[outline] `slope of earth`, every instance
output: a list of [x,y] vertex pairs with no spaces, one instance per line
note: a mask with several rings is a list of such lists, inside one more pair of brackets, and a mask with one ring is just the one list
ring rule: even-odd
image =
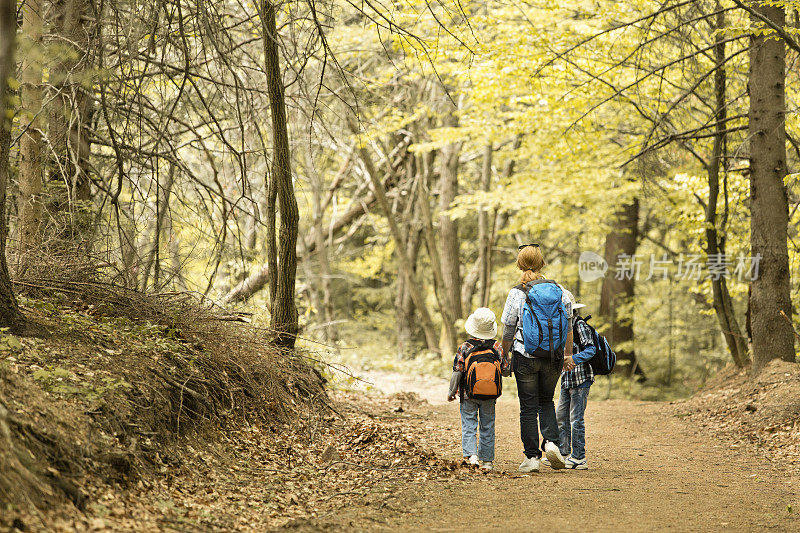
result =
[[800,365],[775,360],[753,379],[745,372],[732,367],[720,373],[700,392],[691,399],[675,403],[675,412],[714,435],[732,441],[732,447],[753,450],[782,468],[791,469],[796,475],[800,470]]

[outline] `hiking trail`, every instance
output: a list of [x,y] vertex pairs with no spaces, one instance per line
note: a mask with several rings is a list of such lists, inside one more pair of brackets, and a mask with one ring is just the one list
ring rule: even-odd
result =
[[[624,400],[590,401],[587,410],[587,454],[590,469],[586,471],[556,471],[543,466],[540,473],[520,474],[516,468],[522,459],[517,399],[507,394],[497,404],[495,472],[486,474],[478,471],[468,480],[433,481],[408,486],[387,503],[365,517],[363,509],[347,510],[333,522],[345,527],[444,531],[469,529],[510,530],[546,529],[551,530],[636,531],[672,530],[702,531],[772,529],[780,531],[800,530],[798,477],[783,465],[771,462],[763,453],[723,441],[691,426],[681,415],[680,402],[648,402]],[[450,404],[443,401],[447,382],[435,388],[427,378],[415,391],[428,401],[408,414],[409,423],[426,426],[431,445],[447,458],[460,459],[460,424],[457,401]],[[393,393],[400,388],[413,389],[414,378],[372,373],[368,376],[379,388]]]

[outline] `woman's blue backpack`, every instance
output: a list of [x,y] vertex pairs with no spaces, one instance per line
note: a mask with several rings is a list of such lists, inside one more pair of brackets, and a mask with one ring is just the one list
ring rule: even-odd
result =
[[526,298],[522,308],[522,329],[525,352],[531,356],[541,358],[549,357],[553,362],[562,357],[568,331],[567,315],[562,301],[563,291],[554,280],[541,279],[526,283],[516,287],[525,293]]

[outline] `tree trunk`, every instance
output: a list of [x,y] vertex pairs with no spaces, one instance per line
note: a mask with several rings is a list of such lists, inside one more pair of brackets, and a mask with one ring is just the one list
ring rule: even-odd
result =
[[[418,338],[421,331],[415,320],[415,309],[412,297],[404,276],[398,276],[397,283],[397,294],[396,298],[397,322],[398,354],[402,357],[409,357],[419,345],[413,341]],[[416,278],[416,269],[422,237],[422,230],[415,228],[411,228],[405,247],[413,269],[413,273]]]
[[[478,260],[479,264],[480,302],[480,306],[487,307],[489,303],[490,288],[489,284],[490,276],[490,264],[489,257],[491,250],[491,230],[489,226],[488,214],[486,208],[480,208],[478,214],[478,239],[479,255]],[[483,166],[482,164],[480,190],[484,192],[490,192],[492,166],[493,146],[490,142],[484,149]]]
[[[709,264],[716,264],[720,267],[726,267],[724,231],[727,220],[727,203],[722,222],[723,238],[719,237],[717,226],[717,208],[720,188],[719,177],[721,170],[725,172],[726,141],[725,126],[727,116],[726,95],[727,74],[725,68],[725,47],[724,34],[720,31],[725,28],[724,12],[720,12],[715,19],[716,39],[715,53],[716,69],[714,75],[716,124],[713,142],[712,158],[707,170],[709,196],[705,216],[706,238],[706,251]],[[714,308],[729,351],[736,365],[741,368],[748,363],[747,346],[742,335],[733,307],[732,301],[727,285],[727,277],[718,273],[711,278]]]
[[[488,307],[491,296],[492,275],[494,250],[497,243],[498,235],[506,226],[509,220],[510,215],[507,211],[499,212],[495,210],[491,219],[491,225],[487,224],[488,236],[488,242],[485,246],[486,255],[485,266],[481,267],[481,259],[474,264],[464,279],[461,295],[463,305],[470,309],[472,305],[472,298],[475,293],[482,274],[486,275],[486,295],[481,290],[481,305]],[[515,167],[515,158],[510,158],[504,166],[502,177],[504,182],[508,181],[513,175]],[[521,146],[522,136],[518,135],[514,138],[513,147],[514,152]],[[490,181],[485,190],[489,190]],[[484,166],[484,176],[486,170]]]
[[310,146],[307,152],[306,162],[312,187],[312,198],[313,238],[316,245],[313,255],[318,265],[318,279],[309,279],[309,283],[315,284],[320,294],[321,315],[323,324],[324,339],[329,342],[337,341],[336,330],[333,326],[334,318],[334,310],[331,295],[331,274],[326,237],[323,225],[324,214],[322,204],[322,191],[323,181],[315,169]]
[[[785,42],[773,35],[754,34],[751,39],[749,84],[750,106],[749,115],[751,222],[751,255],[759,260],[759,275],[751,284],[751,312],[754,370],[758,371],[773,359],[795,360],[793,331],[790,322],[781,316],[781,311],[791,320],[790,278],[787,241],[788,221],[788,202],[784,179],[787,174],[785,116]],[[755,1],[752,6],[755,11],[781,28],[786,20],[784,8],[765,5]],[[753,24],[760,24],[755,18]]]
[[266,179],[267,183],[265,215],[266,213],[266,246],[267,262],[260,271],[244,280],[238,287],[249,287],[249,294],[241,290],[236,297],[232,297],[230,293],[222,300],[243,301],[247,299],[255,292],[267,284],[269,288],[269,301],[268,306],[271,315],[273,311],[273,304],[276,298],[277,288],[277,278],[278,260],[276,226],[277,222],[277,178],[271,171]]
[[605,251],[605,259],[610,267],[608,274],[603,280],[601,290],[600,314],[609,325],[605,333],[617,354],[619,371],[630,377],[635,374],[643,378],[644,374],[638,363],[633,345],[633,310],[624,310],[632,302],[635,288],[635,275],[617,276],[614,268],[620,255],[634,256],[637,248],[639,213],[639,202],[635,197],[632,202],[621,207],[615,215],[614,228],[606,238]]
[[188,287],[183,274],[183,264],[180,254],[180,241],[178,235],[173,229],[173,224],[172,211],[167,213],[165,221],[164,234],[167,240],[167,247],[170,259],[170,275],[168,282],[174,283],[180,291],[188,291]]
[[[491,274],[493,266],[494,248],[497,243],[497,236],[507,225],[510,219],[510,214],[507,212],[495,212],[493,218],[490,230],[490,239],[489,252],[487,255],[487,267],[489,274],[487,281],[487,287],[489,294],[491,298],[491,292],[492,278]],[[481,266],[479,261],[476,261],[468,272],[464,278],[462,290],[462,300],[465,306],[471,306],[472,299],[479,286],[479,282],[481,273]]]
[[[306,292],[308,300],[308,312],[306,316],[309,316],[311,309],[315,314],[318,323],[309,328],[309,332],[322,329],[324,334],[325,323],[323,315],[321,290],[319,280],[319,273],[315,270],[309,254],[303,249],[303,259],[299,261],[299,265],[302,269],[305,282],[301,285],[303,288],[300,293]],[[304,247],[304,239],[299,239],[299,245]]]
[[[217,281],[215,282],[216,290],[223,294],[227,294],[241,281],[236,274],[236,260],[231,257],[236,255],[238,234],[238,231],[229,231],[225,229],[217,242],[218,250],[218,261],[214,273]],[[223,217],[223,224],[227,224],[227,220]]]
[[[395,300],[397,327],[397,338],[398,356],[403,357],[413,357],[417,349],[422,347],[420,343],[415,341],[422,333],[415,319],[415,309],[409,288],[404,276],[398,276],[396,283],[397,292]],[[421,203],[415,190],[416,180],[411,180],[411,189],[398,196],[407,200],[402,213],[405,239],[403,245],[412,267],[412,274],[416,279],[419,254],[423,236],[421,207]],[[407,174],[414,172],[408,164]]]
[[[20,114],[20,128],[24,133],[20,141],[18,216],[18,235],[19,257],[23,266],[27,261],[28,251],[38,246],[41,241],[42,219],[43,159],[44,152],[41,128],[43,122],[41,116],[42,102],[42,66],[37,58],[41,51],[36,49],[27,55],[21,66],[21,105],[23,110]],[[39,48],[42,44],[43,22],[42,18],[43,10],[42,0],[30,0],[24,5],[22,29],[32,46]]]
[[298,314],[295,301],[295,290],[297,259],[296,251],[299,217],[298,207],[294,191],[291,168],[291,158],[286,117],[284,87],[279,62],[279,38],[276,25],[276,7],[270,0],[263,0],[261,6],[261,12],[267,86],[270,103],[273,143],[272,176],[277,192],[280,214],[280,238],[278,254],[278,268],[276,278],[275,296],[272,302],[271,327],[276,334],[277,345],[293,348],[295,344],[298,330]]
[[158,291],[160,289],[161,253],[161,241],[164,231],[165,221],[168,216],[170,198],[175,176],[175,166],[171,165],[165,183],[161,187],[158,182],[158,178],[156,175],[156,189],[157,193],[156,208],[155,227],[153,230],[153,243],[149,252],[144,268],[141,289],[143,292],[147,290],[151,271],[153,271],[153,290]]
[[0,0],[0,327],[8,328],[13,332],[19,332],[23,330],[26,322],[18,306],[11,282],[6,260],[6,245],[8,229],[5,208],[10,171],[9,159],[11,138],[11,121],[8,117],[7,112],[8,81],[14,70],[14,43],[17,25],[16,16],[16,2],[11,0]]
[[133,289],[139,289],[139,273],[140,263],[137,251],[136,234],[135,224],[133,218],[133,202],[118,202],[116,206],[115,212],[117,216],[117,233],[121,258],[123,267],[123,282],[126,287]]
[[[456,319],[463,317],[463,309],[461,300],[460,245],[457,225],[446,212],[451,208],[454,200],[458,193],[458,174],[461,143],[457,143],[444,147],[441,151],[440,186],[439,246],[445,296],[445,301],[452,311],[452,316]],[[444,122],[444,126],[453,127],[458,125],[456,115],[448,115]]]
[[[440,239],[437,243],[430,206],[430,196],[428,188],[433,172],[434,153],[429,153],[423,158],[425,162],[418,178],[417,191],[424,234],[434,280],[434,289],[442,320],[442,328],[439,346],[442,354],[446,356],[455,353],[456,348],[455,313],[450,299],[448,281],[445,274],[443,265],[440,261],[438,250],[445,245]],[[459,287],[459,301],[460,299],[460,285]]]
[[[575,239],[575,250],[574,255],[576,263],[579,263],[581,254],[583,247],[583,229],[582,227],[578,229]],[[582,298],[582,292],[583,288],[579,269],[576,269],[576,273],[575,282],[572,290],[573,294],[578,302],[581,302]]]
[[88,81],[81,78],[89,71],[92,35],[91,24],[87,24],[91,8],[87,0],[53,0],[51,9],[54,17],[53,29],[57,37],[58,59],[51,64],[49,81],[56,91],[48,105],[49,117],[48,142],[55,157],[48,173],[48,182],[53,185],[48,192],[48,211],[57,226],[57,237],[63,239],[62,246],[69,242],[80,244],[90,233],[91,218],[88,203],[91,198],[90,181],[87,170],[90,147],[87,125],[89,121],[90,101],[86,96],[84,87]]
[[254,294],[267,285],[271,277],[270,274],[269,266],[265,265],[254,274],[249,276],[235,287],[227,294],[220,299],[221,303],[225,305],[246,301],[252,294]]
[[[267,194],[266,224],[267,228],[266,242],[268,260],[266,264],[250,275],[229,293],[224,296],[220,301],[229,303],[246,301],[269,284],[270,288],[270,298],[274,299],[274,288],[273,278],[269,276],[269,272],[277,270],[277,256],[274,231],[276,191],[273,186],[274,181],[264,178],[269,184]],[[369,192],[366,197],[354,202],[342,216],[333,221],[327,229],[329,239],[348,228],[359,218],[363,216],[377,201],[374,192]],[[391,163],[383,180],[384,191],[395,187],[399,161],[395,160]],[[310,253],[316,249],[316,242],[311,235],[305,242],[303,249]],[[408,141],[404,140],[392,153],[401,152],[407,148]]]
[[434,326],[422,293],[421,287],[414,274],[411,262],[402,244],[404,240],[396,221],[392,215],[392,212],[386,197],[383,185],[377,175],[371,160],[364,147],[359,147],[358,151],[372,185],[378,203],[387,218],[395,245],[395,249],[400,273],[404,278],[414,304],[420,315],[422,328],[425,336],[428,349],[432,351],[438,351],[438,344]]

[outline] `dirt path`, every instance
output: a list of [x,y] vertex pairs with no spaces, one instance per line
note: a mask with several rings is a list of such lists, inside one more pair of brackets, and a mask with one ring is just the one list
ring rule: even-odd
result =
[[[220,436],[221,440],[186,442],[183,455],[163,458],[160,475],[142,476],[135,485],[96,487],[86,513],[54,515],[55,527],[28,530],[77,531],[178,531],[199,532],[292,530],[297,531],[643,531],[800,531],[799,475],[789,456],[772,461],[761,452],[711,437],[707,429],[696,430],[686,415],[688,403],[590,401],[587,417],[589,471],[544,471],[521,475],[516,468],[522,459],[516,398],[504,395],[497,408],[496,470],[489,473],[460,467],[460,423],[457,403],[444,403],[445,380],[374,371],[365,376],[374,384],[367,393],[343,392],[335,397],[342,416],[301,418],[277,435],[271,426],[253,425]],[[414,391],[430,400],[424,403],[405,393]],[[769,411],[762,401],[758,411]]]
[[[746,450],[697,432],[677,414],[675,406],[663,403],[626,401],[590,402],[587,414],[589,470],[584,472],[543,469],[542,473],[525,475],[516,472],[522,458],[518,421],[518,405],[513,397],[500,400],[497,412],[497,472],[489,474],[476,473],[472,478],[430,482],[407,487],[365,517],[363,509],[340,515],[336,523],[363,529],[420,530],[445,531],[470,529],[493,530],[529,530],[545,528],[550,530],[639,531],[800,530],[798,479],[754,450]],[[460,426],[457,404],[424,405],[416,415],[416,424],[424,424],[431,436],[431,444],[440,448],[444,456],[460,458]]]
[[446,404],[446,393],[449,382],[443,378],[429,375],[416,375],[399,372],[390,372],[382,370],[359,370],[355,371],[363,381],[355,384],[354,390],[366,390],[367,386],[388,396],[398,393],[412,392],[432,405],[441,405]]

